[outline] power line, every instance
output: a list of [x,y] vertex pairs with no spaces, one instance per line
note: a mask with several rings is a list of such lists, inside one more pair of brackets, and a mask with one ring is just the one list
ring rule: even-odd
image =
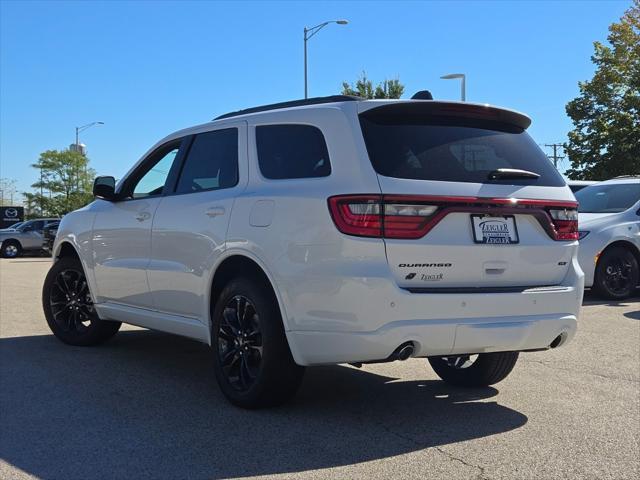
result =
[[557,151],[561,148],[563,148],[563,144],[559,143],[553,143],[551,144],[544,144],[545,147],[549,147],[553,148],[553,155],[547,155],[547,156],[553,163],[556,168],[557,169],[559,161],[563,160],[566,156],[560,156]]

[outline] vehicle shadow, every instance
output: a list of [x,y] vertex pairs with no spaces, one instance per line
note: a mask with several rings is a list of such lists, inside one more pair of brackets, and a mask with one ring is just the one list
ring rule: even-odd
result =
[[636,310],[636,311],[627,312],[623,314],[625,316],[624,317],[635,320],[640,320],[640,310]]
[[599,305],[603,306],[626,307],[636,303],[640,300],[640,288],[631,297],[624,300],[616,301],[618,300],[609,300],[600,298],[589,290],[585,291],[583,302],[583,306],[595,306]]
[[112,341],[96,349],[64,346],[51,335],[0,339],[0,389],[0,459],[36,477],[74,479],[99,478],[207,478],[211,479],[297,472],[365,462],[432,447],[492,435],[515,429],[527,423],[527,416],[488,399],[499,393],[494,389],[460,390],[438,381],[403,381],[344,366],[309,368],[300,392],[293,402],[272,410],[246,411],[230,406],[216,387],[210,367],[208,347],[192,341],[160,333],[140,330],[120,332]]

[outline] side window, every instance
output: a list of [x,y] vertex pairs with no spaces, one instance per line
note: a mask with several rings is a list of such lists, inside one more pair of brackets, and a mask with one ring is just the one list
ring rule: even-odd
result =
[[167,147],[170,150],[159,153],[159,158],[151,164],[149,169],[143,174],[131,188],[133,198],[141,198],[159,195],[163,193],[164,186],[174,161],[179,151],[180,143]]
[[284,124],[282,125],[268,125],[256,127],[256,139],[259,167],[263,176],[270,179],[284,179],[322,177],[330,176],[331,168],[326,143],[322,132],[316,127],[305,125]]
[[238,184],[238,131],[235,127],[196,135],[190,148],[178,181],[176,193],[192,193],[207,190],[230,188]]
[[36,220],[38,221],[34,221],[29,227],[30,232],[31,231],[35,231],[40,232],[44,229],[44,224],[45,222],[41,220]]

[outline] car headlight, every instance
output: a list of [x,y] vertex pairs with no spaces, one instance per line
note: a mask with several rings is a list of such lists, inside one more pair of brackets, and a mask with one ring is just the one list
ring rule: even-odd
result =
[[590,232],[588,231],[578,231],[579,235],[578,239],[581,240],[587,236]]

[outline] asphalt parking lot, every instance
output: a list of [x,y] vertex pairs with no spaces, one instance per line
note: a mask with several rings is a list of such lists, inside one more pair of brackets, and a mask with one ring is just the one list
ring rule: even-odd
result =
[[40,287],[51,261],[47,258],[0,259],[0,479],[44,478],[49,479],[216,479],[240,477],[315,478],[570,479],[632,479],[640,475],[640,298],[610,303],[587,297],[576,339],[569,346],[555,351],[523,354],[512,375],[494,388],[467,391],[445,386],[421,359],[355,368],[339,366],[308,369],[302,389],[294,402],[274,410],[244,411],[230,406],[216,387],[204,344],[127,326],[110,342],[98,348],[69,347],[56,340],[47,329],[40,305]]

